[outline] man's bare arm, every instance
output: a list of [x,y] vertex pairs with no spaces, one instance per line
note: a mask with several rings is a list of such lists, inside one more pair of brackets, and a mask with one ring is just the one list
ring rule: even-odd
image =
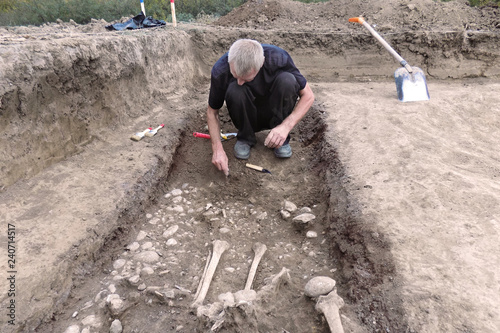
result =
[[220,129],[219,110],[214,109],[208,106],[207,111],[207,121],[209,132],[211,139],[212,150],[213,154],[212,159],[212,163],[216,166],[218,170],[223,171],[226,176],[229,176],[228,160],[227,156],[222,145],[220,138]]

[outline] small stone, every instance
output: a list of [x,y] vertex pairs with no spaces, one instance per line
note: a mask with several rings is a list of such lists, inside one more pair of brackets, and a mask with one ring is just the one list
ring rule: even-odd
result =
[[148,242],[144,243],[141,247],[141,249],[146,250],[147,250],[153,247],[153,246],[152,242]]
[[222,228],[218,231],[222,234],[226,234],[230,232],[230,229],[229,229],[225,227]]
[[112,323],[110,327],[110,333],[122,333],[123,328],[121,323],[120,320],[116,319],[112,322]]
[[148,213],[147,215],[146,213],[146,218],[149,219],[150,219],[154,216],[152,214]]
[[78,311],[75,311],[72,316],[72,318],[76,318],[78,314]]
[[175,189],[170,192],[172,196],[178,196],[183,194],[181,193],[183,193],[181,189]]
[[85,326],[90,326],[95,328],[99,328],[103,325],[102,324],[98,317],[94,315],[90,315],[86,317],[80,322]]
[[117,270],[121,268],[126,264],[126,260],[124,259],[118,259],[114,261],[113,266],[114,269]]
[[168,239],[166,243],[167,246],[173,246],[178,244],[178,243],[175,239],[171,238],[172,239]]
[[140,280],[140,276],[139,275],[135,275],[131,277],[128,280],[128,281],[131,285],[136,286],[139,284]]
[[155,251],[145,251],[137,254],[134,257],[135,260],[140,261],[147,263],[155,263],[159,261],[160,257]]
[[141,296],[141,294],[140,293],[136,291],[133,291],[129,293],[128,298],[131,302],[134,302],[139,300]]
[[148,266],[146,267],[144,267],[141,271],[141,275],[150,275],[154,274],[154,269],[152,267]]
[[336,284],[335,280],[329,277],[323,276],[317,276],[309,280],[305,286],[304,292],[306,296],[313,297],[317,297],[321,295],[325,295],[331,292],[334,288]]
[[231,273],[235,272],[235,268],[231,267],[228,267],[224,268],[224,270],[230,273]]
[[310,213],[312,212],[311,208],[307,207],[303,207],[300,209],[300,213]]
[[127,246],[127,249],[133,252],[139,249],[140,245],[138,242],[133,242],[133,243]]
[[90,333],[90,329],[88,327],[84,327],[86,328],[82,329],[81,333]]
[[261,213],[257,216],[257,220],[260,220],[258,221],[266,219],[268,215],[267,212],[263,212]]
[[317,232],[313,231],[309,231],[306,233],[306,237],[309,238],[317,238],[318,236]]
[[171,289],[163,292],[164,297],[170,299],[174,299],[175,297],[175,290]]
[[287,200],[285,200],[283,204],[283,209],[289,212],[293,212],[297,210],[297,206],[294,203]]
[[170,227],[163,233],[163,237],[167,239],[171,237],[178,231],[179,227],[178,225],[174,225]]
[[77,325],[72,325],[68,327],[64,332],[65,333],[80,333],[80,327]]
[[174,212],[180,213],[184,212],[184,208],[182,206],[178,205],[171,207],[169,207],[166,209]]
[[310,213],[303,213],[293,218],[293,221],[301,222],[305,224],[306,224],[311,221],[315,219],[316,218],[315,215],[314,215]]
[[118,294],[112,294],[107,296],[106,302],[108,305],[108,307],[111,312],[114,316],[118,316],[119,315],[123,312],[124,308],[124,302],[120,297]]
[[154,218],[150,220],[149,223],[150,224],[155,225],[161,220],[158,218]]
[[144,291],[147,287],[146,284],[143,283],[139,285],[137,289],[140,291]]
[[180,196],[177,196],[172,199],[172,203],[176,204],[180,204],[183,200],[184,199]]
[[147,235],[148,234],[144,231],[140,231],[137,236],[136,240],[139,241],[143,240]]
[[[87,301],[80,310],[80,311],[84,311],[84,310],[88,309],[94,305],[95,304],[91,301]],[[98,294],[95,298],[95,302],[97,303],[100,299],[100,294],[101,296],[104,291],[105,294],[105,290],[98,293]]]
[[289,212],[286,210],[281,210],[280,213],[283,219],[287,219],[291,216],[290,212]]
[[114,284],[110,284],[108,287],[108,289],[113,295],[116,291],[116,288]]

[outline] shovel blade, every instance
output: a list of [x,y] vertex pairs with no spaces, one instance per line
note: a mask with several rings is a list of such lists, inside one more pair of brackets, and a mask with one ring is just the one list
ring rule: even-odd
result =
[[420,101],[425,101],[430,99],[425,76],[423,70],[417,67],[412,67],[413,71],[412,73],[409,73],[407,69],[403,67],[396,69],[394,74],[398,97],[399,100],[403,102]]

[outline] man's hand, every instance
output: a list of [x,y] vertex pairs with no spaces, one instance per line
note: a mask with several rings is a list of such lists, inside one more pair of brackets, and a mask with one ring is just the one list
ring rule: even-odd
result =
[[226,175],[224,176],[229,176],[228,158],[224,150],[223,149],[219,149],[213,152],[212,160],[212,163],[216,166],[218,170],[222,171]]
[[228,159],[221,142],[220,137],[220,125],[218,111],[208,106],[207,111],[207,123],[209,131],[211,138],[211,142],[213,154],[212,159],[212,163],[216,166],[218,170],[223,171],[226,176],[230,175],[229,174]]
[[265,140],[264,145],[270,148],[278,148],[282,146],[290,132],[295,126],[304,116],[312,105],[314,101],[314,95],[308,83],[306,83],[304,89],[300,90],[299,93],[300,98],[294,109],[290,115],[279,125],[272,129],[268,135]]
[[265,140],[264,145],[269,148],[278,148],[282,146],[286,139],[289,133],[289,131],[287,128],[284,124],[280,124],[271,130],[267,136]]

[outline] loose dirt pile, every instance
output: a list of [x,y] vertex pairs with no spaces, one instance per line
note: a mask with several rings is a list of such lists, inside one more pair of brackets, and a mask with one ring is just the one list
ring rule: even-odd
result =
[[[1,309],[16,300],[15,326],[2,321],[2,332],[109,332],[162,332],[247,332],[329,332],[324,317],[314,310],[315,301],[303,294],[304,284],[315,275],[335,278],[338,292],[347,305],[340,311],[345,329],[351,332],[499,332],[500,324],[498,309],[499,244],[500,163],[496,155],[500,111],[497,80],[500,76],[500,21],[497,7],[471,8],[463,1],[438,2],[429,0],[388,2],[343,0],[309,5],[291,1],[251,1],[210,25],[186,24],[134,31],[108,32],[103,28],[110,23],[97,20],[86,26],[61,22],[38,27],[0,27],[0,151],[0,215],[3,223],[15,226],[16,238],[0,235],[1,242],[15,241],[16,297],[6,294],[7,259],[0,262],[2,281]],[[258,173],[231,156],[233,141],[223,142],[230,159],[231,178],[227,179],[210,165],[211,154],[209,141],[191,136],[192,131],[205,132],[205,114],[211,66],[237,38],[253,38],[288,50],[316,93],[316,103],[292,136],[293,158],[281,161],[262,145],[266,132],[262,134],[249,162],[270,169],[272,174]],[[361,26],[347,22],[349,17],[362,15],[412,63],[424,68],[428,77],[431,102],[403,104],[396,100],[394,83],[389,79],[397,65]],[[270,278],[285,268],[290,272],[265,298],[221,311],[218,295],[243,289],[253,256],[252,247],[257,241],[268,246],[254,281],[254,290],[265,290]],[[204,304],[213,306],[211,315],[199,315],[191,305],[214,240],[226,240],[230,247],[222,256]],[[132,143],[130,134],[161,123],[167,124],[155,137]],[[234,132],[225,108],[221,111],[223,132]],[[304,214],[313,220],[300,224],[294,218]]]
[[443,2],[431,0],[405,1],[393,1],[389,2],[381,0],[359,1],[340,0],[313,4],[307,4],[290,1],[272,0],[270,1],[249,1],[218,20],[216,24],[223,26],[258,29],[273,29],[324,32],[333,31],[349,32],[359,28],[346,20],[350,17],[363,16],[381,32],[426,31],[440,31],[438,32],[469,30],[494,31],[500,29],[499,9],[490,7],[480,8],[469,7],[468,1],[463,0]]

